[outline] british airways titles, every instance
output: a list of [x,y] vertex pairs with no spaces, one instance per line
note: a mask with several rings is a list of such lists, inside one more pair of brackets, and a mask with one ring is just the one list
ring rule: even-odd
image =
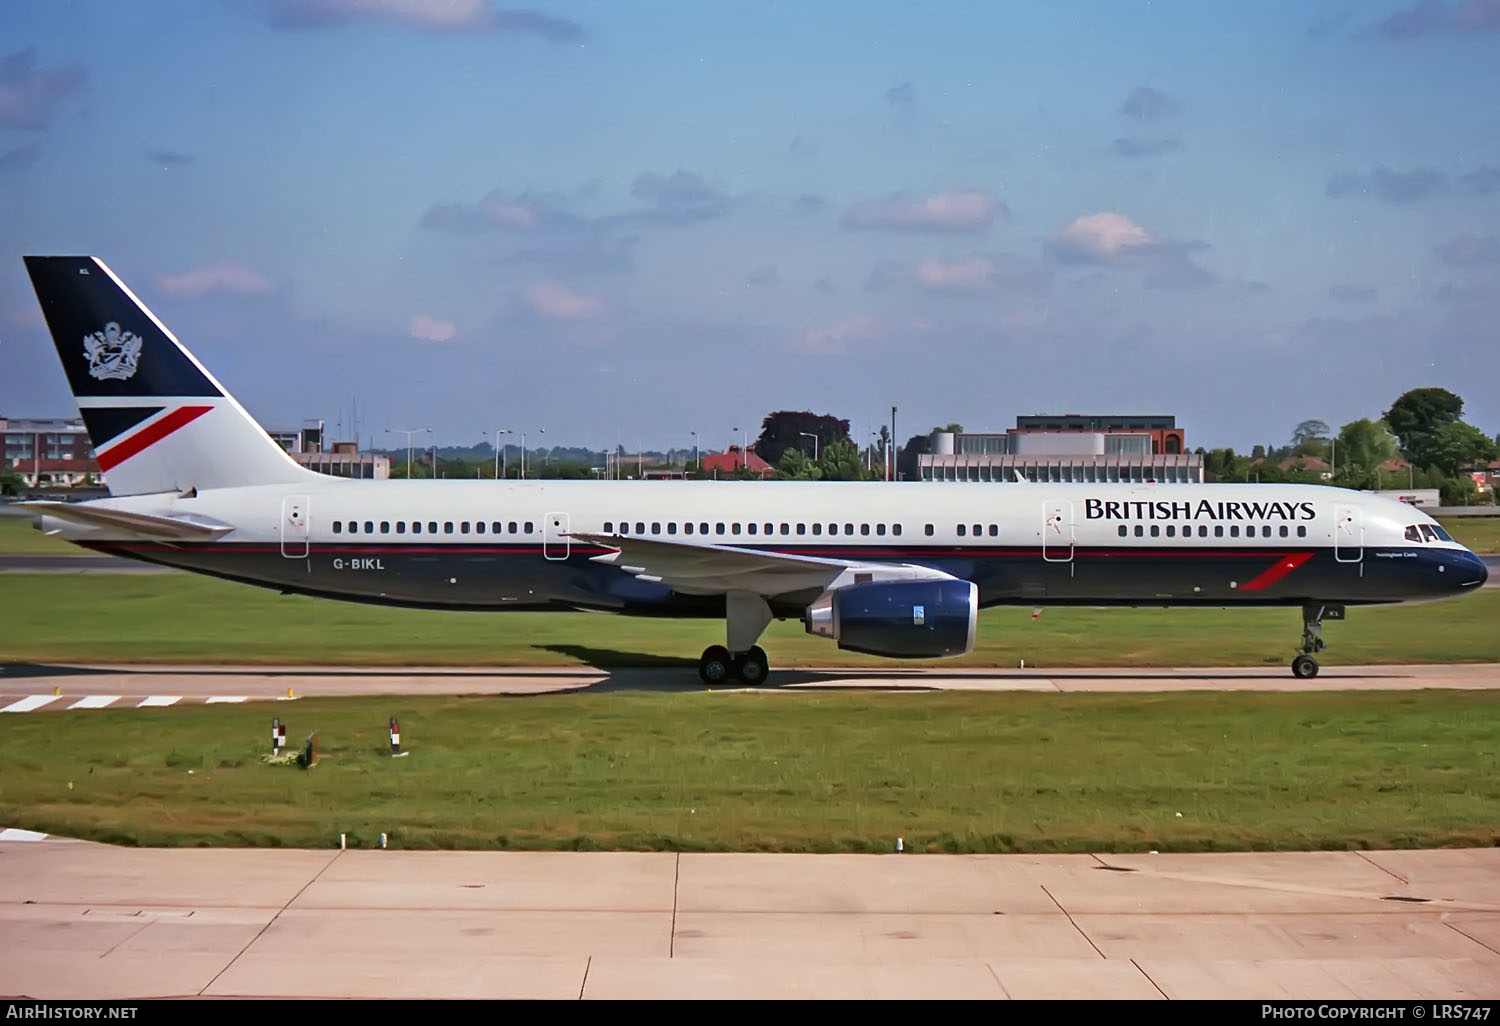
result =
[[1292,521],[1315,519],[1316,514],[1313,502],[1253,501],[1211,501],[1203,498],[1195,505],[1190,501],[1163,501],[1159,500],[1119,501],[1090,498],[1085,500],[1086,519],[1125,520],[1259,520],[1276,519]]

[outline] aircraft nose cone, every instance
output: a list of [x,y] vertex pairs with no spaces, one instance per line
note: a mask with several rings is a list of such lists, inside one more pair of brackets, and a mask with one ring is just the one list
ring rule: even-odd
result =
[[1466,584],[1475,587],[1483,587],[1487,580],[1489,575],[1489,568],[1484,559],[1471,552],[1466,553],[1468,566],[1467,565]]

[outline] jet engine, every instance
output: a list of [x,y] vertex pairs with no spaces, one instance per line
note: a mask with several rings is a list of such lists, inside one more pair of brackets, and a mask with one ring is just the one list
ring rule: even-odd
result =
[[924,658],[963,655],[974,647],[978,608],[978,589],[974,583],[953,579],[863,583],[824,592],[807,609],[803,620],[808,633],[833,639],[841,649],[894,658]]

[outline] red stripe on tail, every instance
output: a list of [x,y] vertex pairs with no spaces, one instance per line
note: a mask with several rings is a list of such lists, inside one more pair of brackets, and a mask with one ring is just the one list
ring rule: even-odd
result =
[[164,417],[123,440],[97,456],[101,470],[106,472],[181,428],[214,408],[210,406],[185,406],[176,409]]

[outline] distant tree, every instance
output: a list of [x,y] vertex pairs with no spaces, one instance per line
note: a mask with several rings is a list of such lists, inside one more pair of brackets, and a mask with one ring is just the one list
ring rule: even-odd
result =
[[1251,456],[1252,459],[1264,459],[1266,456],[1266,451],[1265,446],[1257,444],[1253,448]]
[[7,470],[0,471],[0,494],[7,495],[19,494],[24,483],[21,475],[12,470]]
[[853,481],[862,480],[865,475],[864,467],[860,460],[859,452],[851,440],[836,441],[820,451],[819,466],[822,480]]
[[1425,466],[1427,462],[1422,456],[1426,440],[1442,426],[1459,420],[1463,410],[1463,401],[1459,396],[1445,389],[1429,387],[1409,391],[1400,396],[1385,413],[1382,418],[1399,441],[1402,452],[1408,459]]
[[1422,441],[1422,453],[1425,463],[1451,476],[1457,476],[1464,470],[1476,464],[1486,464],[1495,459],[1497,450],[1494,442],[1480,430],[1462,421],[1457,421],[1441,425]]
[[[913,435],[902,448],[902,454],[900,472],[907,480],[917,480],[920,476],[920,456],[932,453],[932,442],[930,433],[924,435]],[[935,428],[934,432],[948,430],[944,428]]]
[[849,440],[849,421],[828,415],[819,415],[806,411],[778,411],[767,415],[763,421],[762,432],[752,446],[754,452],[768,462],[779,466],[783,453],[790,448],[805,448],[811,456],[811,440],[803,437],[803,433],[816,435],[820,455],[822,449],[836,442]]
[[1345,425],[1340,431],[1333,455],[1336,482],[1349,487],[1357,488],[1376,487],[1379,478],[1378,467],[1398,455],[1398,443],[1384,423],[1363,418]]
[[1311,440],[1328,438],[1330,434],[1330,429],[1327,423],[1320,420],[1313,419],[1300,422],[1294,429],[1292,435],[1292,442],[1294,446],[1299,446]]
[[777,470],[783,478],[794,480],[816,480],[822,478],[822,469],[814,464],[808,454],[797,448],[785,448],[777,465]]

